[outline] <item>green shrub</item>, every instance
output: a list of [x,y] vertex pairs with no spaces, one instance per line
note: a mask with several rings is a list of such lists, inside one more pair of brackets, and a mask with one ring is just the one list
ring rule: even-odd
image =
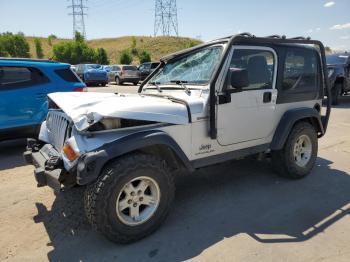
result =
[[5,33],[0,34],[0,56],[21,57],[27,58],[30,57],[30,48],[28,43],[25,38],[23,33],[19,33],[15,34],[9,32],[5,32]]
[[72,64],[89,63],[95,63],[108,64],[108,59],[106,51],[102,47],[96,50],[88,46],[84,38],[80,33],[76,32],[75,37],[73,41],[66,42],[62,42],[53,46],[54,59],[59,61],[68,63]]
[[132,56],[131,56],[129,51],[127,50],[123,50],[120,55],[120,64],[124,64],[128,65],[132,63]]
[[102,64],[106,65],[110,63],[109,62],[106,50],[103,48],[97,48],[96,52],[95,53],[95,59],[96,63]]
[[35,38],[34,41],[36,53],[37,58],[42,59],[44,57],[44,53],[43,52],[41,40],[39,38]]
[[135,36],[133,36],[131,40],[132,41],[131,46],[131,54],[135,56],[139,55],[138,54],[138,50],[136,46],[137,46],[137,41]]
[[144,50],[140,52],[139,57],[140,63],[151,62],[151,57],[150,53],[145,50]]
[[52,40],[58,39],[57,38],[57,36],[53,34],[51,34],[50,36],[49,34],[47,41],[48,39],[48,43],[51,47],[52,45]]

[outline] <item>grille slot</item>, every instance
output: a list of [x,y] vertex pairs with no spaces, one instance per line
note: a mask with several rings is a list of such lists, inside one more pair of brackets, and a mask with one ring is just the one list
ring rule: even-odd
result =
[[66,115],[61,111],[59,110],[50,110],[47,117],[46,122],[47,127],[48,131],[48,135],[50,144],[52,144],[58,152],[62,152],[61,151],[63,147],[64,143],[69,136],[70,130],[70,122]]

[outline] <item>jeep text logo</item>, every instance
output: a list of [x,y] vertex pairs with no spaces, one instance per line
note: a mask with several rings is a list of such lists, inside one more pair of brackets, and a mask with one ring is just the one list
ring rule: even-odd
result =
[[204,151],[209,151],[211,148],[211,144],[207,144],[205,145],[201,145],[199,149],[201,151],[206,150]]

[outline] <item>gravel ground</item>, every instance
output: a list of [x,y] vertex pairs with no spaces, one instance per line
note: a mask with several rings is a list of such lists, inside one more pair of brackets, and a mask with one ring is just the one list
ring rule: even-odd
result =
[[[334,109],[327,135],[320,140],[319,158],[312,174],[303,180],[293,181],[280,178],[272,172],[269,163],[250,160],[234,161],[201,170],[178,181],[175,205],[164,225],[150,237],[131,245],[115,245],[91,230],[84,216],[82,204],[79,200],[80,190],[60,193],[56,196],[49,188],[37,188],[33,176],[33,167],[24,164],[21,155],[24,148],[24,140],[0,142],[0,260],[11,261],[179,261],[187,260],[206,261],[350,261],[350,174],[350,96],[342,99],[342,105]],[[118,87],[112,86],[105,89],[115,89],[120,93],[131,86]]]

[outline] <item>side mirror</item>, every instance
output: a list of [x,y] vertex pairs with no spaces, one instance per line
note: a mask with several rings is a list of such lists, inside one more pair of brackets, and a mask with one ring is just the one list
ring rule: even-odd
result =
[[231,93],[238,92],[242,91],[242,88],[247,87],[249,86],[249,82],[248,73],[246,69],[232,68],[230,68],[229,71],[229,81],[230,87],[227,88],[227,92]]

